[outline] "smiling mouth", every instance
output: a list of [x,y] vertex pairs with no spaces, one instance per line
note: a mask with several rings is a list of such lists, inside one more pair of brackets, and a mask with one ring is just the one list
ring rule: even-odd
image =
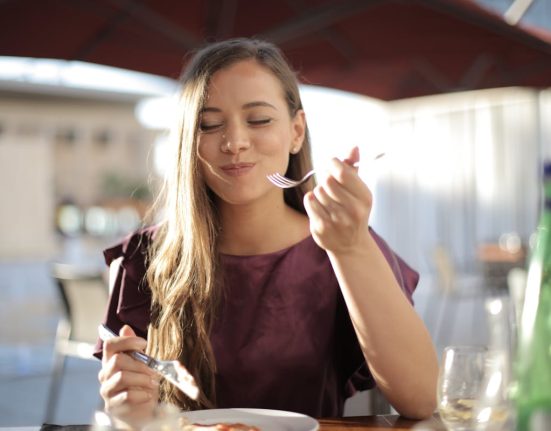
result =
[[239,163],[235,164],[231,164],[222,166],[221,168],[224,173],[230,176],[239,176],[247,174],[255,165],[254,163]]

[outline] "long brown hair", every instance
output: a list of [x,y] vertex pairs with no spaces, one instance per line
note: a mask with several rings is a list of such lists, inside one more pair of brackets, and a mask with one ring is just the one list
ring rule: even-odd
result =
[[[181,79],[179,123],[174,134],[175,148],[174,165],[165,183],[162,196],[163,220],[150,250],[147,279],[152,292],[152,322],[149,329],[148,353],[163,359],[179,358],[195,377],[202,391],[201,397],[196,403],[166,383],[161,386],[161,401],[172,403],[186,409],[208,408],[216,405],[214,377],[216,365],[209,337],[219,296],[221,279],[218,268],[217,243],[219,224],[214,196],[205,183],[199,168],[197,147],[199,114],[205,102],[209,81],[214,73],[239,61],[253,59],[271,71],[281,83],[291,118],[302,108],[296,76],[278,48],[269,42],[240,38],[210,44],[195,54],[186,67]],[[312,167],[308,130],[306,130],[305,141],[297,154],[291,154],[286,174],[297,179]],[[283,191],[286,204],[304,214],[303,197],[312,186],[312,182]]]

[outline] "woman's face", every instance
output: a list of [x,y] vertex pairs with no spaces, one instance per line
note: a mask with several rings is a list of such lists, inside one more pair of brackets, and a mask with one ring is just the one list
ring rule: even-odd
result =
[[304,140],[305,128],[304,112],[300,111],[292,118],[285,100],[283,86],[270,70],[252,60],[238,62],[215,73],[210,80],[205,106],[200,114],[200,128],[198,136],[198,149],[201,162],[201,167],[206,183],[222,201],[231,204],[246,204],[265,196],[278,196],[281,200],[282,192],[266,180],[266,175],[276,172],[285,173],[291,152],[298,152]]

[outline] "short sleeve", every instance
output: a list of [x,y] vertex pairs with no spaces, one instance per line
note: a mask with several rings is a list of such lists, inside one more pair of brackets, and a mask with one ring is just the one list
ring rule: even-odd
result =
[[[357,391],[362,391],[372,389],[375,385],[375,381],[365,360],[354,329],[348,313],[343,299],[339,305],[338,316],[338,328],[339,340],[336,341],[342,348],[342,356],[345,386],[345,399],[351,396]],[[413,303],[412,295],[419,281],[419,274],[408,265],[401,257],[397,255],[379,235],[374,230],[370,229],[372,235],[390,266],[402,290],[412,305]]]
[[[132,327],[138,336],[146,338],[148,326],[150,322],[151,294],[146,278],[146,265],[149,246],[156,231],[156,227],[150,227],[139,231],[125,238],[122,242],[104,250],[105,263],[109,266],[115,259],[122,259],[112,287],[103,323],[116,333],[126,324]],[[101,358],[102,354],[103,342],[99,339],[95,348],[94,356]]]
[[418,284],[420,276],[418,272],[414,270],[398,255],[393,251],[383,238],[380,237],[374,230],[370,228],[371,233],[390,266],[399,285],[411,304],[413,304],[413,294]]

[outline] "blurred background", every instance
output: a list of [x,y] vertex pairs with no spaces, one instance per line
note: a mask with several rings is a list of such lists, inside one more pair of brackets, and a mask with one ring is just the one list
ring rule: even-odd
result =
[[[439,351],[448,344],[486,344],[484,299],[491,295],[510,296],[512,280],[520,280],[540,210],[542,162],[551,157],[551,4],[548,0],[410,0],[306,0],[294,1],[212,0],[183,2],[175,0],[0,0],[0,291],[4,299],[0,305],[0,426],[36,425],[46,421],[58,423],[89,423],[94,411],[100,407],[97,378],[100,362],[86,359],[108,294],[102,250],[140,226],[164,175],[168,134],[177,79],[189,53],[204,42],[235,36],[258,36],[278,43],[296,69],[312,138],[315,165],[319,167],[356,144],[364,156],[385,151],[384,159],[359,171],[375,195],[371,224],[422,276],[414,297],[417,311],[424,319]],[[347,413],[361,412],[361,401],[351,401]]]

